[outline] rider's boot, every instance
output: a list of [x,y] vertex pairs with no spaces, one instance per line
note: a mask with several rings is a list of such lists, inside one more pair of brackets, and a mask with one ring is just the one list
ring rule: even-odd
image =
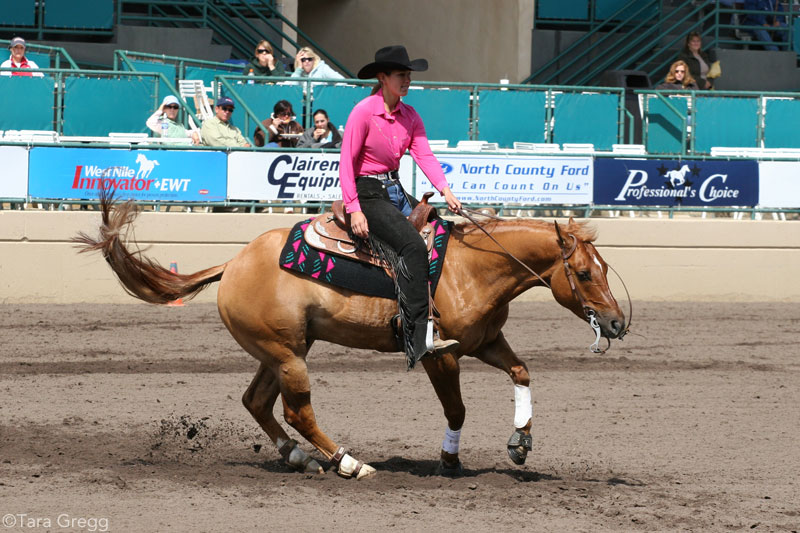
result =
[[434,335],[432,321],[426,320],[415,322],[413,337],[413,342],[415,362],[425,357],[436,357],[455,351],[460,345],[458,341],[454,339],[441,339],[438,334]]

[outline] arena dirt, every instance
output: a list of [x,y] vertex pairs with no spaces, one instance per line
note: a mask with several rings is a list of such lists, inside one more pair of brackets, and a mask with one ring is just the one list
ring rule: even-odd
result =
[[793,531],[800,529],[800,348],[800,307],[793,304],[636,303],[632,333],[603,356],[588,353],[592,330],[554,303],[513,304],[506,335],[533,372],[534,450],[522,468],[508,461],[505,444],[513,429],[513,388],[508,377],[480,362],[463,357],[461,379],[468,417],[461,438],[465,476],[454,480],[433,475],[445,426],[440,406],[422,368],[406,373],[402,354],[379,354],[317,343],[308,358],[313,402],[322,430],[378,470],[378,476],[358,483],[332,474],[310,475],[291,472],[239,400],[257,365],[224,330],[213,305],[191,303],[181,308],[128,305],[0,305],[0,515],[7,530],[162,531],[371,531],[391,528],[403,531],[596,531],[600,530]]

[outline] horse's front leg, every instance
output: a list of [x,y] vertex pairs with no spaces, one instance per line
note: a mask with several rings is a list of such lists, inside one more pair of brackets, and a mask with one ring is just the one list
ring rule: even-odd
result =
[[524,362],[520,360],[508,344],[501,332],[496,339],[472,354],[484,362],[502,370],[510,376],[514,384],[515,408],[514,425],[515,429],[507,444],[507,449],[510,459],[519,466],[525,463],[528,451],[532,450],[532,437],[530,432],[532,424],[532,405],[530,385],[530,377],[527,367]]
[[460,434],[465,418],[465,407],[461,396],[460,385],[460,370],[458,360],[454,355],[448,353],[436,358],[423,358],[421,361],[426,371],[443,408],[444,414],[448,423],[442,445],[441,458],[436,474],[454,476],[461,475],[463,471],[459,456],[459,448]]

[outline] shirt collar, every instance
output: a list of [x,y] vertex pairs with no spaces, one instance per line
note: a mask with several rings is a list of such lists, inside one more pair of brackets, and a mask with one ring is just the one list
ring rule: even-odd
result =
[[[376,94],[371,96],[374,98],[371,110],[373,115],[383,115],[387,118],[389,116],[386,111],[383,99],[382,87]],[[406,106],[401,99],[398,103],[392,116],[401,115],[405,115],[405,108]]]

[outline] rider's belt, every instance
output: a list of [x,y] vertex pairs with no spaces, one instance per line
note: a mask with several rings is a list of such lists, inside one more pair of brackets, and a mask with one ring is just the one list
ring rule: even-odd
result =
[[398,170],[393,170],[388,172],[379,174],[367,175],[359,176],[359,178],[365,178],[376,179],[380,181],[393,180],[397,181],[399,178]]

